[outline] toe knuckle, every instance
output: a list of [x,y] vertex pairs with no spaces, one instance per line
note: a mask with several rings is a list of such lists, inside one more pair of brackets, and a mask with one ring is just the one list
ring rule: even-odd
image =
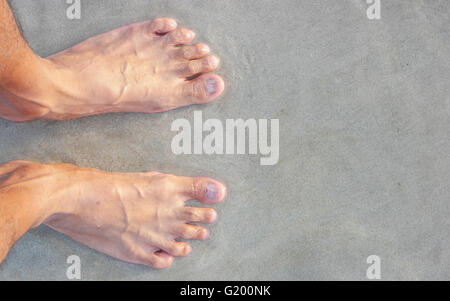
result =
[[198,218],[198,212],[195,210],[191,210],[189,211],[188,211],[187,215],[187,219],[191,221],[199,219]]
[[184,36],[184,29],[180,29],[175,31],[174,31],[173,35],[173,39],[174,41],[178,41],[183,40]]
[[170,194],[174,192],[177,188],[176,181],[176,176],[166,174],[168,175],[165,175],[159,179],[156,180],[157,185],[155,185],[157,188],[161,193],[165,192]]
[[202,82],[197,81],[194,85],[194,96],[202,98],[207,96],[207,93],[205,88]]
[[187,63],[187,67],[186,69],[188,70],[186,70],[188,74],[192,74],[195,73],[195,62],[191,61]]
[[201,70],[201,63],[197,61],[190,61],[188,65],[189,73],[194,74],[199,73]]
[[189,228],[186,227],[184,228],[180,231],[181,235],[181,236],[185,237],[189,237],[191,236],[191,232]]
[[186,59],[189,59],[193,56],[193,52],[191,47],[183,47],[182,50],[182,57]]
[[196,197],[197,199],[201,198],[204,194],[204,190],[202,182],[203,181],[199,178],[193,178],[192,183],[192,195]]
[[183,86],[183,95],[187,96],[188,97],[193,97],[194,95],[194,85],[191,83],[188,84]]
[[198,238],[203,238],[205,236],[206,232],[204,228],[198,227],[200,228],[197,228],[195,237]]
[[179,249],[180,247],[180,255],[183,256],[187,256],[190,252],[191,249],[189,244],[185,243],[181,244],[180,243]]
[[205,58],[203,59],[202,60],[202,71],[206,71],[211,69],[211,64],[209,60],[207,59],[209,58]]

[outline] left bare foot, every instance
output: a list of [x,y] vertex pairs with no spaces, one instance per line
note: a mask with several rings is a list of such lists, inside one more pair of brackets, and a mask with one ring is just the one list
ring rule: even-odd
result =
[[205,204],[213,204],[221,201],[225,196],[225,186],[212,178],[189,178],[156,172],[142,173],[112,173],[66,164],[42,164],[25,161],[13,161],[0,166],[0,175],[5,174],[0,181],[0,195],[6,197],[11,204],[20,204],[25,201],[27,206],[16,209],[25,212],[23,216],[31,216],[31,209],[40,213],[33,227],[43,222],[52,228],[92,248],[125,261],[151,266],[155,268],[166,268],[172,264],[174,257],[190,255],[192,248],[188,243],[176,240],[180,238],[202,240],[208,239],[210,233],[207,228],[191,223],[213,223],[217,218],[217,213],[213,208],[190,207],[184,205],[187,200],[197,200]]

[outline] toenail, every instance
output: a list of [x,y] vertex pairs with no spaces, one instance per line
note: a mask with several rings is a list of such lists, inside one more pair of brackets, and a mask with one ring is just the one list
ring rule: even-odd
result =
[[209,222],[211,222],[211,223],[217,220],[218,215],[216,211],[212,209],[210,214],[209,217]]
[[206,197],[211,200],[217,200],[219,197],[219,188],[216,184],[212,183],[208,183],[206,187]]
[[202,237],[205,241],[206,240],[210,238],[210,236],[211,232],[207,229],[205,229],[204,231],[203,229]]
[[210,50],[209,46],[204,44],[205,45],[201,45],[199,50],[200,50],[201,53],[209,53],[210,51]]
[[206,82],[206,89],[209,95],[214,94],[217,90],[217,81],[214,79],[208,79]]
[[185,33],[187,38],[189,39],[193,39],[195,37],[195,33],[191,31],[188,31]]
[[186,255],[190,254],[192,251],[192,247],[189,245],[185,245],[184,247],[184,251]]
[[218,58],[214,56],[210,56],[206,59],[208,60],[208,65],[213,68],[217,66],[218,64]]

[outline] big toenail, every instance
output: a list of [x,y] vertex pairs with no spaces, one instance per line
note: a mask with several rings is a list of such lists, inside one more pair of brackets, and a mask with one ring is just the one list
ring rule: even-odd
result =
[[219,188],[216,184],[210,183],[206,185],[206,197],[211,200],[215,200],[218,199],[219,195]]
[[208,79],[206,82],[206,87],[208,94],[214,94],[217,90],[217,83],[215,79]]

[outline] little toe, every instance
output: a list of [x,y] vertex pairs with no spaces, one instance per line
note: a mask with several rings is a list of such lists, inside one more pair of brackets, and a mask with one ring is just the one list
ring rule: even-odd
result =
[[181,216],[182,220],[186,222],[212,223],[216,220],[218,216],[217,212],[213,209],[211,208],[189,207],[185,207],[182,211]]
[[159,251],[155,253],[149,252],[143,248],[135,247],[133,253],[134,251],[134,258],[136,259],[131,260],[132,262],[145,265],[152,267],[156,269],[163,269],[168,267],[172,264],[174,260],[173,256],[169,255],[168,253]]
[[191,43],[194,39],[196,34],[192,31],[188,29],[184,28],[178,28],[168,34],[167,35],[167,42],[168,44],[177,45],[183,45]]
[[175,234],[179,237],[183,239],[203,240],[207,240],[210,236],[210,231],[207,229],[203,227],[195,225],[183,224],[185,225],[181,225],[175,230]]
[[206,75],[202,75],[195,79],[189,80],[185,82],[182,88],[183,89],[182,93],[184,98],[189,104],[194,103],[206,103],[211,101],[218,97],[224,90],[225,84],[221,77],[213,74]]
[[171,32],[177,28],[177,23],[174,19],[168,18],[156,18],[152,20],[151,19],[148,29],[151,33],[160,34],[165,34]]
[[164,251],[158,251],[154,253],[155,257],[156,257],[154,261],[154,268],[161,269],[169,267],[174,261],[174,257]]
[[183,257],[187,256],[192,252],[192,248],[188,243],[176,241],[164,241],[159,244],[159,246],[163,251],[172,256],[177,257]]

